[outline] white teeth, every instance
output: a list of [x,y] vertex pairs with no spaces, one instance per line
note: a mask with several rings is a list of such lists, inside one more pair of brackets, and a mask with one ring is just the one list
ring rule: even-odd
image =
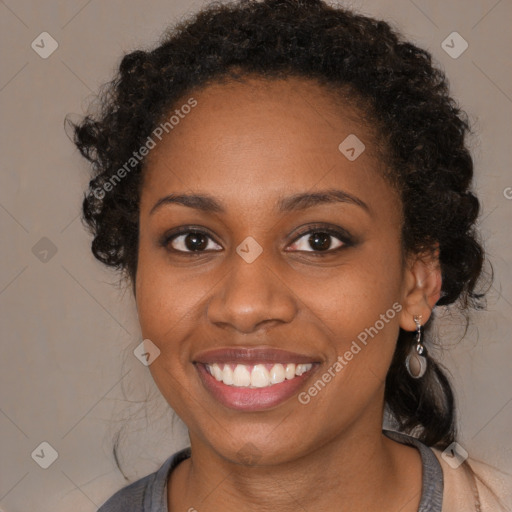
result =
[[244,365],[238,364],[235,369],[233,373],[233,385],[240,387],[248,387],[251,383],[251,375],[247,368]]
[[224,365],[224,369],[222,372],[222,380],[225,384],[230,385],[234,385],[233,372],[233,371],[229,365]]
[[[299,376],[306,372],[309,368],[306,367],[309,365],[303,364],[299,364],[296,366],[295,373],[295,374]],[[311,368],[311,365],[310,366]]]
[[296,367],[295,364],[291,363],[286,365],[285,374],[286,379],[288,379],[289,380],[294,378],[295,374]]
[[215,380],[222,381],[223,379],[223,372],[217,364],[215,364],[209,368],[211,369],[213,376],[217,379]]
[[270,371],[270,382],[273,384],[280,383],[284,381],[285,379],[285,372],[284,368],[282,364],[274,364]]
[[253,370],[252,370],[250,379],[252,387],[264,387],[268,386],[270,382],[270,377],[268,371],[263,364],[259,364],[254,366]]
[[[309,363],[305,364],[301,364],[296,368],[296,375],[301,375],[306,372],[310,370],[312,367],[313,366],[312,363]],[[297,373],[298,371],[298,367],[301,367],[300,373]]]
[[300,376],[312,368],[312,364],[298,364],[290,363],[285,365],[278,363],[274,364],[269,370],[268,365],[262,364],[255,364],[251,371],[247,365],[237,364],[234,371],[229,364],[220,365],[215,363],[206,365],[209,372],[216,380],[225,384],[238,387],[242,387],[261,388],[270,386],[292,379],[296,376]]

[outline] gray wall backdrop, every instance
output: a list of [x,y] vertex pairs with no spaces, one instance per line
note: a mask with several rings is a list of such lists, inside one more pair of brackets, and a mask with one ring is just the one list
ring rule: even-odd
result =
[[[154,385],[148,370],[132,353],[141,340],[131,293],[116,284],[117,276],[101,266],[90,254],[90,239],[79,221],[82,192],[88,180],[87,168],[64,133],[63,120],[67,114],[82,114],[93,92],[110,77],[123,52],[156,42],[165,26],[198,9],[204,2],[115,0],[0,0],[1,73],[0,78],[1,137],[0,212],[2,263],[0,270],[1,346],[0,395],[0,510],[4,512],[94,510],[126,482],[115,467],[111,451],[113,434],[124,425],[121,440],[123,468],[131,480],[156,470],[166,457],[188,443],[184,427],[173,416]],[[349,4],[357,10],[389,20],[415,42],[430,50],[449,76],[453,93],[470,115],[475,129],[473,144],[477,175],[476,186],[484,208],[480,226],[497,275],[486,312],[473,315],[474,324],[462,342],[458,319],[447,316],[440,327],[450,343],[441,356],[452,372],[460,408],[461,433],[459,442],[471,455],[512,473],[512,385],[511,374],[512,286],[511,281],[512,249],[510,226],[512,207],[511,137],[512,127],[511,32],[512,4],[511,0],[358,0]],[[454,47],[443,49],[442,43],[455,30],[469,44],[465,52],[462,38],[444,44]]]

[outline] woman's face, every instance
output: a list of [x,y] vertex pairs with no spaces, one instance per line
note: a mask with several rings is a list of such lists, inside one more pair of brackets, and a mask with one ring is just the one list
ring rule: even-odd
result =
[[[140,232],[136,292],[137,307],[143,336],[159,348],[160,354],[149,367],[159,390],[188,427],[193,446],[200,444],[229,460],[275,464],[308,454],[357,427],[362,433],[381,427],[385,377],[392,357],[400,325],[415,325],[404,316],[412,282],[403,262],[401,248],[401,208],[397,192],[385,181],[369,128],[350,105],[340,106],[317,84],[295,79],[211,85],[191,96],[198,102],[148,155],[140,206]],[[204,195],[187,203],[161,199],[171,195]],[[294,378],[292,365],[312,363],[312,369]],[[238,387],[229,384],[230,372],[223,367],[243,364],[235,371]],[[211,368],[222,381],[207,373],[206,362]],[[316,195],[336,190],[337,196]]]

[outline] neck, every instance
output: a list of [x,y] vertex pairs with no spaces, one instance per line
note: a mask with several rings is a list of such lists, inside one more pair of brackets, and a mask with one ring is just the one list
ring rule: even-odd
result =
[[417,511],[421,493],[421,459],[417,449],[392,441],[383,435],[380,428],[367,431],[354,428],[302,457],[275,465],[248,466],[235,463],[221,457],[198,439],[191,437],[192,457],[179,465],[173,473],[169,488],[169,511],[186,510],[205,512],[222,510],[226,512],[243,510],[248,511],[277,510],[288,512],[299,510],[348,511],[379,510],[383,512],[401,510],[401,512]]

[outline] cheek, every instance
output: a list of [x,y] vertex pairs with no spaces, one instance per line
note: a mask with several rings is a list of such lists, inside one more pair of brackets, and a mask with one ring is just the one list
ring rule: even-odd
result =
[[182,418],[188,418],[190,405],[187,400],[187,393],[183,389],[183,383],[187,381],[187,362],[189,357],[187,341],[192,331],[191,327],[195,323],[192,319],[194,312],[194,302],[195,296],[187,294],[183,287],[183,283],[177,280],[174,273],[167,271],[150,252],[146,252],[141,247],[136,280],[136,299],[138,315],[143,339],[148,339],[158,347],[160,354],[149,367],[153,380],[163,396],[176,413]]
[[137,306],[142,334],[145,338],[151,339],[161,350],[172,345],[168,340],[178,339],[182,336],[195,310],[197,298],[193,295],[188,294],[182,283],[165,274],[160,273],[157,268],[153,267],[148,271],[141,271],[138,277],[137,298]]
[[[161,255],[141,244],[136,281],[136,299],[139,321],[143,338],[147,338],[157,345],[164,357],[159,361],[162,365],[164,359],[172,365],[173,371],[180,371],[179,367],[184,367],[189,363],[192,349],[190,342],[197,334],[198,329],[204,322],[205,309],[209,296],[208,291],[215,287],[215,283],[220,279],[209,272],[172,267]],[[208,329],[201,329],[201,336],[208,335]]]
[[353,254],[344,264],[333,268],[304,272],[302,277],[293,284],[294,292],[300,295],[306,306],[313,311],[332,332],[355,336],[367,327],[372,325],[396,302],[400,300],[402,274],[399,251],[390,247],[389,249],[368,247]]
[[139,320],[143,337],[151,339],[161,350],[165,349],[163,340],[171,335],[173,330],[181,328],[180,320],[190,311],[190,306],[184,299],[182,284],[178,283],[170,272],[166,272],[159,259],[155,257],[153,252],[145,247],[144,243],[140,244],[136,283],[136,298]]
[[385,377],[392,359],[399,330],[399,314],[402,309],[401,301],[401,290],[402,272],[400,251],[394,245],[386,248],[367,248],[347,263],[333,271],[328,278],[318,279],[313,287],[314,278],[309,276],[302,289],[298,290],[311,312],[310,320],[316,322],[331,341],[329,358],[333,361],[341,356],[342,360],[335,373],[344,377],[335,379],[348,394],[355,399],[381,383]]

